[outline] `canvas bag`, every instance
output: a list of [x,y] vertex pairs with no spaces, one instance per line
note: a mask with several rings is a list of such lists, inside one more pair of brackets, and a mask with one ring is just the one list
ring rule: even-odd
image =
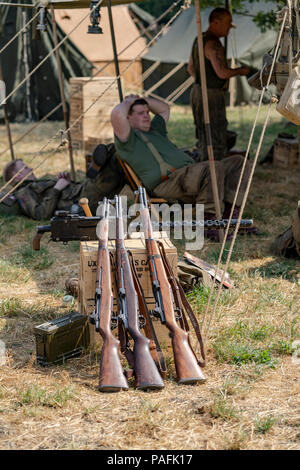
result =
[[297,125],[300,125],[300,62],[299,61],[295,67],[292,70],[284,89],[279,102],[276,107],[277,111],[291,122]]

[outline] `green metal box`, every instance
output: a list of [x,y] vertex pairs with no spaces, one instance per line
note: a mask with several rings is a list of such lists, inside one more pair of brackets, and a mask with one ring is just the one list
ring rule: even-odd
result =
[[79,356],[83,351],[89,347],[90,340],[89,335],[88,317],[77,312],[72,312],[67,315],[55,319],[34,327],[34,333],[36,341],[36,350],[37,362],[44,366],[55,364],[60,364],[70,358]]

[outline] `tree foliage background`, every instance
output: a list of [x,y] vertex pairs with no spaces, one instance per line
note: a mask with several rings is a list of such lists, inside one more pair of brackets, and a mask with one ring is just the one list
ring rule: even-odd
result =
[[[275,23],[275,12],[287,4],[285,0],[264,0],[270,3],[270,11],[266,13],[264,12],[259,12],[252,20],[263,30],[274,27]],[[138,5],[145,10],[157,18],[173,4],[175,0],[144,0],[138,4]],[[232,0],[231,3],[233,12],[237,11],[240,12],[244,12],[251,15],[251,3],[254,3],[259,0]],[[200,4],[202,9],[208,7],[213,8],[219,6],[225,6],[225,0],[201,0]],[[175,10],[162,19],[165,24],[173,15]],[[274,8],[274,4],[277,4],[277,8]]]

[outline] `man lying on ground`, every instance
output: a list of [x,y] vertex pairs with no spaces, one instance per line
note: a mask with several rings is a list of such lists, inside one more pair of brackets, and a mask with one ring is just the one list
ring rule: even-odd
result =
[[[204,203],[205,219],[215,219],[215,211],[211,178],[208,161],[195,163],[194,159],[178,148],[167,137],[167,125],[170,113],[170,107],[164,102],[150,98],[141,98],[137,95],[130,95],[114,108],[111,114],[111,120],[115,135],[115,147],[121,159],[127,162],[140,179],[145,187],[153,196],[165,199],[169,202],[179,201],[183,203]],[[244,160],[243,156],[235,155],[220,161],[215,161],[215,168],[221,208],[224,219],[229,217]],[[237,218],[245,191],[250,171],[249,163],[247,161],[233,217]],[[250,233],[256,233],[256,228],[245,229]],[[150,119],[150,112],[154,113],[154,119]]]
[[[70,210],[74,202],[83,197],[88,198],[91,211],[95,215],[98,203],[106,196],[111,198],[122,189],[124,185],[124,176],[116,159],[110,158],[104,158],[103,149],[105,150],[105,146],[97,146],[93,154],[101,153],[99,160],[103,160],[103,164],[100,170],[94,179],[87,178],[82,182],[72,182],[68,173],[64,172],[59,173],[55,179],[36,179],[32,169],[25,164],[22,159],[14,160],[7,164],[4,169],[3,174],[4,181],[7,182],[13,177],[12,186],[22,180],[21,185],[0,203],[0,213],[13,214],[23,214],[38,220],[51,218],[56,210]],[[0,192],[0,200],[4,194]]]

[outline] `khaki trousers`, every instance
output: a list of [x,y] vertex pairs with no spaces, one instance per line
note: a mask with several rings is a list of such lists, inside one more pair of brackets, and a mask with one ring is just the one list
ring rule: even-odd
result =
[[[160,184],[152,191],[154,196],[164,198],[169,202],[180,201],[180,202],[193,204],[198,203],[205,205],[204,212],[215,212],[212,186],[210,173],[209,162],[205,162],[198,162],[179,169],[172,173],[168,179]],[[244,160],[244,157],[239,155],[224,158],[222,161],[216,161],[215,166],[217,183],[221,209],[223,212],[225,202],[232,204],[233,202],[240,175]],[[239,207],[242,202],[250,172],[250,166],[247,161],[236,204]]]

